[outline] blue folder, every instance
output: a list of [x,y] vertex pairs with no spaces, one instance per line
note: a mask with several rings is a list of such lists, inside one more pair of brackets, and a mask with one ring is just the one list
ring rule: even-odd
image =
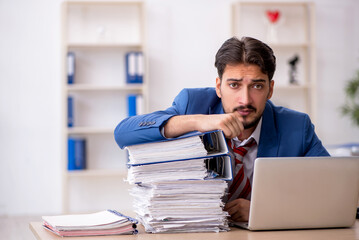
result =
[[86,169],[86,140],[83,138],[77,138],[69,137],[68,140],[68,170],[79,170]]
[[144,65],[143,57],[143,53],[142,52],[138,52],[132,51],[132,52],[127,52],[125,61],[126,63],[126,82],[129,84],[139,84],[143,83]]

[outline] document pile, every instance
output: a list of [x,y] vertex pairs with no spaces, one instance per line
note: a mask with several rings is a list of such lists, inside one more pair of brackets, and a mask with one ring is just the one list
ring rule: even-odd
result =
[[56,216],[42,216],[44,228],[58,235],[63,237],[72,236],[97,236],[108,235],[131,234],[136,234],[137,232],[136,228],[137,220],[134,219],[127,216],[125,216],[114,210],[108,210],[90,214],[64,215]]
[[129,191],[134,198],[134,209],[139,220],[148,232],[156,233],[169,232],[216,232],[229,230],[227,219],[228,213],[223,211],[223,205],[222,198],[227,187],[226,180],[231,180],[232,174],[231,162],[223,133],[219,131],[204,133],[194,133],[177,138],[164,141],[126,147],[129,153],[129,161],[128,182],[136,185]]

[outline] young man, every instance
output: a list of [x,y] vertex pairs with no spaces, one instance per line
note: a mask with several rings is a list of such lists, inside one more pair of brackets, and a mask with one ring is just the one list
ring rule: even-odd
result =
[[121,148],[129,145],[176,137],[185,133],[196,130],[202,132],[219,129],[223,131],[228,141],[232,156],[234,173],[233,180],[229,185],[229,193],[225,200],[227,202],[225,208],[229,213],[234,221],[247,221],[249,214],[251,184],[254,164],[254,160],[258,157],[325,156],[329,155],[314,131],[314,127],[310,120],[308,115],[284,108],[275,106],[269,99],[272,97],[274,84],[273,77],[276,65],[276,60],[271,48],[260,41],[246,36],[240,40],[234,37],[227,40],[217,52],[215,64],[218,72],[215,88],[183,89],[175,99],[171,107],[164,111],[159,111],[149,114],[127,118],[118,125],[115,130],[115,140]]

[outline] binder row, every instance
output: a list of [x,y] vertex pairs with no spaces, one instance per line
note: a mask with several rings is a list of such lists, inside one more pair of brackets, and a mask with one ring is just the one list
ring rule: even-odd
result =
[[[68,170],[77,170],[86,169],[86,138],[80,138],[68,137]],[[126,82],[128,84],[142,84],[144,71],[143,54],[142,52],[136,52],[132,51],[125,54]],[[127,99],[127,112],[128,116],[138,115],[143,113],[143,98],[141,94],[128,94]],[[67,84],[71,85],[76,83],[76,53],[70,50],[67,54]],[[76,126],[76,118],[75,114],[76,100],[76,96],[69,95],[67,98],[67,127],[71,128]]]
[[[143,53],[139,51],[132,51],[125,54],[125,59],[126,79],[126,83],[129,84],[142,84],[143,82],[144,68],[144,60]],[[76,53],[71,51],[67,53],[67,83],[69,84],[73,84],[77,81],[75,81],[76,71]]]
[[[126,84],[143,84],[143,74],[144,73],[143,66],[143,52],[129,52],[125,55],[126,75]],[[127,110],[128,116],[139,115],[143,113],[143,98],[141,94],[128,94],[127,99]],[[76,83],[76,56],[75,52],[68,52],[67,57],[67,83],[71,85]],[[68,108],[67,117],[67,126],[72,128],[75,124],[74,111],[75,97],[70,95],[67,99],[67,110]]]

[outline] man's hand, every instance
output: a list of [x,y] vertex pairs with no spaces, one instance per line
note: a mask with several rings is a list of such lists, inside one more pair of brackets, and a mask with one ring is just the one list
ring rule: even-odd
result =
[[228,212],[230,215],[230,217],[233,221],[238,222],[248,221],[249,220],[250,202],[250,201],[245,199],[239,198],[240,199],[236,199],[230,202],[225,205],[224,210]]
[[222,114],[208,115],[204,115],[204,117],[200,122],[198,127],[201,132],[209,131],[218,129],[222,130],[226,138],[231,139],[238,136],[243,132],[244,128],[242,123],[242,119],[241,115],[237,112],[233,112],[235,113]]
[[200,115],[180,115],[170,118],[164,127],[164,132],[166,137],[169,138],[176,137],[185,133],[193,131],[198,131],[203,132],[215,130],[219,129],[223,131],[225,137],[229,139],[240,136],[244,129],[242,122],[242,117],[237,111],[232,113],[224,114]]

